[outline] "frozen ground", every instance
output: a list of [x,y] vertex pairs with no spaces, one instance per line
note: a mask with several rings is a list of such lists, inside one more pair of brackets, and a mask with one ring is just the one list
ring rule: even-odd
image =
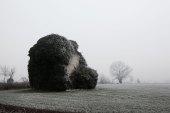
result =
[[121,85],[117,84],[112,84],[114,85],[98,85],[96,89],[94,90],[71,90],[64,92],[35,92],[28,89],[24,90],[16,90],[0,91],[0,103],[4,104],[11,105],[41,109],[47,109],[61,111],[83,112],[87,112],[87,113],[91,112],[93,113],[97,112],[108,113],[170,113],[170,84],[125,84]]

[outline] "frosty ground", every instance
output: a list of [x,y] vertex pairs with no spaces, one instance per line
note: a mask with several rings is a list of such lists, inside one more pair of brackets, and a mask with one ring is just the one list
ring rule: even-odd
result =
[[96,113],[94,112],[121,113],[170,113],[170,84],[121,84],[123,85],[117,84],[113,84],[111,85],[107,84],[105,85],[97,85],[96,89],[92,90],[69,90],[65,92],[36,92],[29,89],[19,90],[10,90],[0,91],[0,104],[12,105],[17,106],[32,108],[41,109],[46,109],[67,112],[87,112],[87,113],[91,112]]

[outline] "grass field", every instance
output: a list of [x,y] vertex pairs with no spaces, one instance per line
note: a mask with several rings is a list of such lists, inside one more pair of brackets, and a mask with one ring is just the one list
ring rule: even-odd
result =
[[69,90],[65,92],[35,92],[29,89],[21,90],[10,90],[0,91],[0,104],[2,104],[18,106],[31,108],[42,109],[54,110],[64,112],[83,112],[90,113],[90,112],[94,113],[98,112],[107,113],[170,113],[170,84],[124,84],[120,85],[118,84],[115,84],[111,85],[99,85],[93,90]]

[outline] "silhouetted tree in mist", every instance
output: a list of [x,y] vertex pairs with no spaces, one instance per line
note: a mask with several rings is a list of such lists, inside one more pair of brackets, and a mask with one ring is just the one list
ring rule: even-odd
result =
[[6,82],[6,78],[9,77],[7,80],[7,83],[13,83],[14,82],[13,77],[15,73],[15,68],[11,68],[7,66],[0,66],[1,74],[4,78],[3,82],[4,80],[4,84]]
[[5,84],[6,80],[7,75],[8,77],[9,68],[6,66],[0,66],[1,72],[2,77],[3,75],[3,81]]
[[110,69],[110,71],[112,76],[119,81],[120,84],[122,84],[123,80],[127,78],[132,71],[132,68],[124,63],[125,62],[119,61],[114,62],[111,66]]
[[140,79],[137,79],[137,83],[141,83]]
[[14,81],[13,77],[15,73],[15,68],[11,68],[9,71],[9,78],[7,79],[7,83],[10,84],[12,84]]
[[98,84],[111,84],[112,83],[110,79],[104,75],[102,74],[100,74],[98,80]]
[[29,79],[25,77],[21,77],[22,82],[27,83],[29,82]]

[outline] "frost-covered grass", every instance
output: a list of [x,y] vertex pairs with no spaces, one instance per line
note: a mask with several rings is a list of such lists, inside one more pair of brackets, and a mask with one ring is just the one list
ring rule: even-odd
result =
[[119,113],[170,113],[170,84],[124,84],[120,85],[118,84],[115,84],[111,85],[99,85],[93,90],[69,90],[65,92],[36,92],[29,90],[31,89],[20,90],[16,90],[0,91],[0,103],[5,104],[18,106],[35,108],[40,109],[47,109],[60,111],[83,112],[101,112],[114,113],[112,112]]

